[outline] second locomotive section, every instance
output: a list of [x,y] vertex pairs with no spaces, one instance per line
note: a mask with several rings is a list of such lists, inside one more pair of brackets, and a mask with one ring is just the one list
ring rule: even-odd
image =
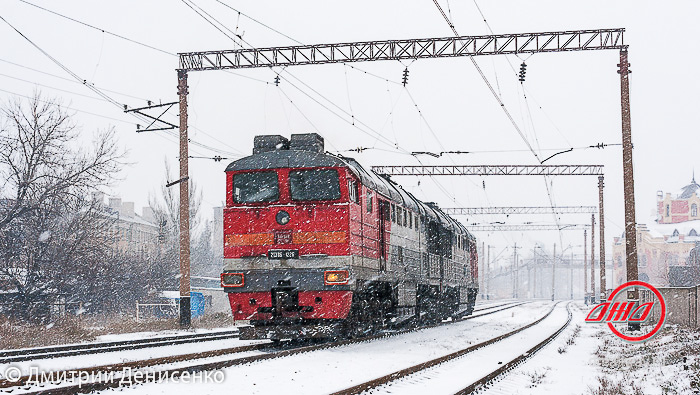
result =
[[390,180],[365,169],[352,159],[325,154],[322,137],[316,134],[301,134],[287,139],[281,136],[259,136],[255,138],[253,155],[233,162],[226,169],[227,195],[224,213],[224,270],[221,283],[229,298],[235,320],[249,320],[252,325],[241,329],[241,339],[320,337],[365,333],[391,322],[406,320],[423,321],[445,318],[459,311],[472,312],[477,291],[477,261],[475,240],[462,225],[442,212],[434,204],[421,202]]

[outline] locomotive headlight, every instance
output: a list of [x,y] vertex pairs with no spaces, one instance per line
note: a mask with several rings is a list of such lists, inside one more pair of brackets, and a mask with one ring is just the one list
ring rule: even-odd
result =
[[242,287],[244,284],[244,273],[222,273],[221,276],[221,287]]
[[324,283],[327,285],[344,284],[348,284],[349,272],[346,270],[339,270],[335,271],[324,271]]
[[289,223],[290,219],[290,217],[289,213],[283,210],[280,210],[276,215],[276,219],[277,223],[281,225],[285,225]]

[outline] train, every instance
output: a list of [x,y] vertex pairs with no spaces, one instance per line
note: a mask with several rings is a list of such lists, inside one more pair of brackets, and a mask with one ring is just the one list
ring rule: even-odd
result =
[[446,319],[457,314],[472,314],[478,291],[478,258],[475,237],[459,222],[447,215],[434,203],[420,201],[390,178],[366,169],[352,158],[325,152],[323,137],[315,133],[304,134],[255,136],[252,155],[231,162],[226,168],[226,205],[224,209],[224,262],[220,284],[227,294],[234,320],[248,320],[250,325],[240,327],[240,339],[268,339],[329,338],[362,336],[392,325],[414,325]]

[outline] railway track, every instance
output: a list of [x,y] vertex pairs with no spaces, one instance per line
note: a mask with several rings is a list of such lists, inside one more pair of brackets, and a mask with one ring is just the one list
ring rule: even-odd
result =
[[238,336],[238,330],[233,330],[208,333],[170,336],[153,338],[106,342],[70,345],[0,351],[0,365],[17,362],[38,360],[43,359],[50,359],[70,356],[139,349],[164,346],[237,338]]
[[[455,360],[465,355],[494,344],[517,334],[540,323],[550,316],[556,307],[556,303],[544,316],[531,323],[492,339],[468,347],[441,357],[430,360],[354,386],[348,388],[334,393],[331,395],[344,395],[359,394],[390,383],[414,374],[426,371],[426,370],[444,363]],[[489,383],[496,378],[519,365],[558,336],[570,323],[572,316],[569,304],[567,304],[567,309],[568,317],[566,322],[553,333],[530,349],[486,375],[457,392],[457,394],[470,394]]]
[[[159,372],[166,373],[170,377],[175,377],[184,372],[210,371],[245,364],[309,352],[365,342],[400,335],[406,333],[472,319],[495,313],[526,304],[528,302],[511,302],[503,304],[481,308],[482,312],[451,321],[447,321],[427,326],[377,334],[361,338],[337,341],[316,345],[287,348],[275,348],[269,343],[258,344],[213,351],[144,360],[79,369],[71,369],[72,372],[84,372],[88,374],[96,374],[102,372],[121,372],[125,369],[131,369],[153,368],[163,365],[198,360],[226,355],[239,354],[250,351],[263,351],[263,354],[233,358],[220,361],[195,364],[174,368],[158,369]],[[116,374],[113,380],[77,384],[44,389],[25,393],[28,394],[66,394],[85,393],[118,387],[122,377]],[[0,388],[14,388],[27,384],[30,378],[25,376],[14,382],[0,379]]]

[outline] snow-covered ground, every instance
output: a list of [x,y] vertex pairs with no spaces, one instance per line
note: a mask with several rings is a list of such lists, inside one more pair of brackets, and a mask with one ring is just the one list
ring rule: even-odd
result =
[[[552,342],[525,362],[481,390],[479,394],[538,395],[634,395],[693,394],[700,393],[700,332],[668,325],[655,339],[643,344],[629,344],[617,338],[603,325],[583,323],[589,307],[573,302],[571,324]],[[328,394],[450,353],[508,332],[542,317],[549,310],[551,303],[539,301],[470,320],[381,339],[229,367],[221,370],[223,382],[215,383],[164,381],[111,390],[139,394],[216,394],[221,393],[252,394]],[[370,393],[417,394],[451,394],[463,388],[537,343],[564,323],[567,317],[565,303],[560,303],[551,315],[541,323],[499,343],[473,352],[455,360],[375,389]],[[66,369],[71,367],[110,363],[102,355],[93,361],[90,356],[69,357],[61,360],[40,362],[41,368]],[[160,356],[153,350],[136,350],[131,354],[122,351],[113,361],[130,360]],[[212,349],[214,344],[202,343],[178,348],[192,353]],[[219,346],[233,347],[252,343],[237,340],[219,341]],[[222,356],[198,361],[222,361],[232,357]],[[239,357],[258,354],[263,351],[253,351],[235,355]],[[185,367],[189,362],[181,362],[167,368]],[[173,350],[163,350],[163,355],[173,354]]]
[[[267,341],[244,341],[234,338],[231,339],[208,341],[130,350],[126,350],[102,353],[70,356],[58,358],[19,362],[14,362],[10,364],[0,364],[0,378],[3,378],[1,373],[5,371],[9,366],[18,367],[24,376],[28,374],[30,367],[35,367],[43,371],[53,371],[74,369],[98,366],[177,355],[189,354],[221,349],[238,347],[251,344],[262,343]],[[251,355],[258,352],[251,352],[244,355]]]
[[615,336],[604,326],[583,323],[588,308],[576,304],[572,325],[544,349],[485,391],[483,395],[533,395],[556,394],[588,395],[627,394],[631,395],[700,394],[700,333],[669,325],[655,338],[643,344],[632,344],[624,342]]
[[144,384],[130,389],[137,393],[160,394],[219,393],[231,390],[243,394],[273,394],[282,391],[291,394],[325,394],[340,390],[461,349],[473,344],[487,340],[527,324],[544,315],[550,309],[550,302],[536,302],[475,319],[434,328],[421,330],[388,338],[294,355],[286,357],[237,366],[224,369],[225,381],[219,384],[209,383],[186,384],[169,382]]
[[118,334],[112,334],[99,336],[96,338],[96,342],[123,341],[130,340],[174,336],[209,333],[226,332],[236,330],[239,325],[229,327],[208,329],[209,328],[197,328],[186,330],[173,330],[161,331],[141,332],[137,332]]

